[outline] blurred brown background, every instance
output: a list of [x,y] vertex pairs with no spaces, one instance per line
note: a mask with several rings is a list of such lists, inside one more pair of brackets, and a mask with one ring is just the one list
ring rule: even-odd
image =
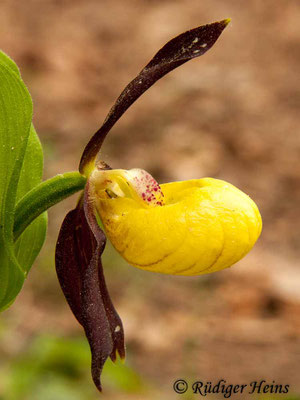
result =
[[[211,176],[229,181],[250,195],[260,207],[264,225],[262,236],[250,254],[231,269],[210,275],[193,278],[156,275],[127,266],[108,245],[105,255],[105,271],[108,285],[125,327],[128,355],[125,366],[107,366],[103,379],[104,399],[191,399],[200,395],[176,395],[171,387],[176,378],[217,382],[221,377],[229,383],[239,384],[262,380],[290,386],[289,399],[300,399],[300,318],[299,224],[300,220],[300,136],[299,108],[300,104],[299,67],[300,4],[298,0],[254,0],[242,1],[192,0],[85,0],[2,0],[0,4],[0,47],[16,61],[32,95],[35,109],[34,121],[45,151],[45,178],[77,168],[83,147],[102,122],[111,105],[124,87],[166,41],[184,31],[203,24],[229,17],[233,20],[210,53],[181,67],[151,88],[126,114],[111,132],[103,147],[102,158],[113,167],[146,169],[161,182]],[[65,213],[75,204],[76,196],[49,211],[49,230],[46,244],[32,270],[21,294],[11,308],[0,316],[0,400],[97,399],[98,395],[89,377],[89,352],[82,331],[71,314],[59,288],[54,268],[54,247],[59,228]],[[232,398],[244,398],[241,394]]]

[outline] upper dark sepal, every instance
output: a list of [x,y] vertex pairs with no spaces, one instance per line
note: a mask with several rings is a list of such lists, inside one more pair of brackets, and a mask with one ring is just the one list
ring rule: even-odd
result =
[[95,161],[97,155],[107,134],[117,121],[132,104],[149,88],[157,81],[169,72],[192,59],[201,56],[212,47],[224,29],[231,20],[227,19],[212,24],[204,25],[188,31],[174,38],[161,48],[147,65],[138,75],[138,76],[129,83],[120,95],[111,109],[100,129],[96,132],[87,145],[82,155],[79,167],[79,171],[85,175],[89,175],[89,171],[93,168]]

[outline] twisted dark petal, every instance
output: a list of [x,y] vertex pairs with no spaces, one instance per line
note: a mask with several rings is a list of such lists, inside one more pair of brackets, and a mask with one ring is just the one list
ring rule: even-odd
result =
[[[105,309],[107,319],[109,323],[112,339],[113,344],[113,348],[110,354],[110,358],[115,362],[117,353],[118,353],[121,358],[125,358],[125,353],[124,334],[122,322],[111,301],[105,282],[101,260],[101,255],[104,249],[99,253],[99,264],[102,268],[98,268],[98,279],[100,291]],[[87,220],[91,231],[97,239],[98,243],[102,241],[102,237],[105,236],[103,232],[100,228],[96,218],[96,214],[93,203],[90,199],[92,190],[88,181],[86,185],[84,196],[84,209]]]
[[112,303],[106,287],[101,260],[101,255],[105,246],[106,239],[104,234],[97,224],[93,206],[89,201],[88,184],[83,199],[76,208],[68,213],[63,222],[59,235],[56,248],[56,267],[58,278],[65,296],[73,313],[84,329],[91,348],[92,358],[92,377],[97,388],[101,391],[100,375],[106,359],[110,356],[114,362],[117,351],[121,357],[125,357],[124,335],[122,323]]
[[149,88],[157,81],[169,72],[190,60],[202,55],[212,47],[230,20],[229,19],[198,27],[186,32],[176,37],[170,41],[158,51],[151,61],[147,64],[137,77],[130,82],[123,91],[110,111],[100,129],[96,132],[87,145],[83,153],[80,163],[79,169],[81,173],[86,173],[85,169],[87,165],[94,162],[105,138],[107,134],[117,121],[132,104]]
[[92,359],[91,369],[93,381],[100,392],[102,389],[100,379],[101,371],[106,360],[113,350],[113,342],[109,322],[107,316],[102,294],[99,289],[99,282],[98,267],[102,269],[101,260],[101,255],[97,249],[92,258],[88,266],[82,275],[82,290],[81,294],[82,304],[82,324],[91,349]]

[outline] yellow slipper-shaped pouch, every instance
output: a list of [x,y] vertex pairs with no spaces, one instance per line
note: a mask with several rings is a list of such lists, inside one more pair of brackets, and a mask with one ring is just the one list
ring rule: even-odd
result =
[[139,268],[155,272],[180,275],[196,275],[214,272],[229,267],[238,261],[250,251],[261,233],[262,223],[260,214],[256,205],[247,195],[232,185],[222,180],[207,178],[176,182],[159,185],[147,172],[139,169],[127,170],[94,171],[91,178],[94,188],[94,200],[106,233],[114,247],[129,264]]

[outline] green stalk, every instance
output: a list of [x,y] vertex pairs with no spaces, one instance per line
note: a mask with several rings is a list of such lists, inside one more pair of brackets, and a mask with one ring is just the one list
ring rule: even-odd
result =
[[60,174],[52,178],[41,183],[28,192],[25,196],[18,201],[15,211],[14,232],[14,240],[16,241],[33,220],[49,208],[75,193],[83,189],[86,183],[86,178],[82,176],[79,172],[68,172],[63,174]]

